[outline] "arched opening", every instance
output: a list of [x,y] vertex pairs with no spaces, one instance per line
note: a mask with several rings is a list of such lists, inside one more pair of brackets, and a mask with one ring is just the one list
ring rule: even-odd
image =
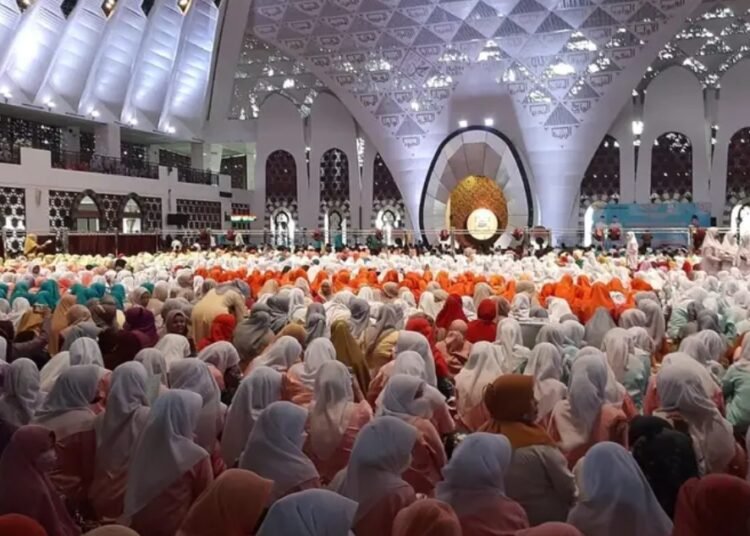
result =
[[375,157],[373,163],[373,207],[370,225],[383,231],[384,235],[389,234],[384,231],[382,218],[386,210],[395,215],[394,228],[398,226],[404,227],[404,221],[406,212],[405,205],[401,193],[392,176],[391,172],[379,153]]
[[591,246],[591,234],[593,230],[593,219],[589,223],[589,218],[593,218],[593,207],[619,203],[621,187],[620,182],[620,149],[619,142],[612,136],[606,135],[598,147],[584,174],[579,191],[579,217],[582,221],[584,229],[583,241],[585,246]]
[[349,164],[347,155],[341,150],[336,147],[325,152],[321,158],[320,165],[320,199],[325,241],[337,248],[343,247],[347,242],[346,229],[350,219],[349,186]]
[[534,200],[530,183],[517,150],[509,138],[499,131],[491,127],[476,126],[455,131],[443,140],[432,159],[421,193],[419,212],[419,225],[424,243],[435,244],[440,243],[441,230],[446,230],[447,214],[455,210],[450,198],[460,179],[473,175],[486,177],[494,182],[503,193],[507,206],[506,228],[500,229],[500,239],[494,245],[507,248],[513,241],[512,234],[516,227],[529,228],[534,224]]
[[693,168],[693,162],[692,145],[688,137],[678,132],[668,132],[658,137],[655,141],[652,150],[651,173],[651,203],[677,202],[692,202]]
[[750,197],[750,126],[737,131],[731,138],[728,148],[726,197],[726,209],[731,210],[730,225],[734,231],[737,218],[746,199]]
[[[269,155],[266,160],[266,175],[265,179],[266,185],[266,206],[264,227],[271,229],[272,237],[278,237],[278,226],[284,223],[292,233],[288,238],[287,245],[294,244],[294,236],[293,231],[296,225],[297,217],[297,169],[296,162],[292,154],[284,150],[276,150]],[[287,221],[282,218],[278,223],[274,221],[274,216],[283,212]]]
[[84,195],[73,210],[72,214],[73,228],[78,232],[99,232],[100,228],[100,211],[94,199],[89,195]]
[[279,209],[271,216],[271,227],[270,225],[272,240],[273,244],[278,247],[289,247],[294,244],[295,223],[289,211],[285,209]]
[[142,233],[142,212],[138,203],[134,198],[130,197],[127,200],[123,209],[122,218],[122,232],[127,234]]
[[385,244],[389,246],[395,244],[394,234],[394,230],[401,226],[401,218],[398,212],[394,209],[389,207],[389,208],[382,209],[376,214],[375,228],[383,232],[383,239]]

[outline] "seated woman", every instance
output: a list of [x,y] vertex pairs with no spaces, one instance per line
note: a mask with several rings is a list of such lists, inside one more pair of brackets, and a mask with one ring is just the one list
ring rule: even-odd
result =
[[476,431],[487,421],[489,415],[483,400],[485,388],[492,383],[495,379],[503,374],[503,358],[502,351],[497,345],[482,341],[474,344],[468,361],[461,371],[455,376],[456,390],[456,399],[457,419],[468,431]]
[[491,417],[479,430],[508,437],[514,454],[505,475],[508,496],[519,503],[525,511],[532,525],[550,521],[562,521],[566,519],[569,510],[575,502],[576,489],[573,474],[567,469],[567,461],[543,427],[538,424],[534,391],[534,380],[531,376],[510,374],[499,377],[484,390],[484,401]]
[[552,344],[543,342],[536,345],[526,366],[524,373],[531,376],[535,379],[534,386],[534,395],[537,405],[537,422],[546,428],[552,411],[556,404],[567,397],[567,386],[560,381],[563,367],[561,352]]
[[283,383],[284,399],[292,402],[306,408],[312,401],[315,387],[315,381],[320,367],[325,363],[336,360],[336,351],[330,340],[325,338],[317,338],[308,345],[304,353],[303,362],[292,365],[285,374]]
[[271,481],[262,478],[252,472],[240,469],[229,469],[215,480],[191,507],[176,536],[242,535],[253,534],[264,513],[273,485]]
[[376,324],[366,329],[363,339],[363,349],[370,371],[370,376],[375,376],[383,365],[392,359],[393,351],[397,342],[400,328],[403,324],[403,313],[399,308],[391,304],[385,304],[380,308]]
[[219,388],[212,375],[209,365],[197,359],[187,359],[174,363],[171,367],[168,374],[169,382],[172,389],[183,389],[200,395],[203,401],[195,431],[195,441],[198,445],[209,453],[214,476],[218,476],[225,468],[221,454],[218,439],[223,428],[225,407],[221,404]]
[[258,366],[241,382],[226,416],[226,420],[221,440],[221,453],[227,467],[234,467],[241,454],[250,433],[261,412],[272,403],[281,400],[282,392],[282,374],[269,367],[263,366]]
[[497,306],[494,300],[490,299],[483,299],[477,308],[477,319],[469,322],[467,331],[466,338],[470,343],[474,344],[481,341],[490,342],[495,341],[498,311]]
[[331,481],[336,474],[346,466],[356,437],[360,429],[372,419],[372,410],[369,404],[364,400],[361,392],[347,369],[341,362],[329,361],[319,367],[315,384],[314,399],[310,407],[308,434],[304,450],[316,467],[324,485]]
[[581,499],[569,514],[568,523],[576,527],[586,536],[670,536],[672,532],[672,522],[662,509],[637,463],[626,449],[619,445],[609,442],[602,442],[592,447],[582,462]]
[[241,380],[240,360],[238,352],[230,342],[224,341],[219,341],[204,347],[198,355],[197,358],[212,367],[212,372],[215,376],[215,379],[221,392],[222,401],[229,404]]
[[353,525],[354,533],[358,536],[389,536],[392,532],[393,521],[398,513],[416,500],[414,489],[401,476],[409,466],[412,451],[420,433],[413,427],[397,417],[378,417],[362,428],[356,439],[346,468],[339,472],[329,487],[340,494],[358,503]]
[[446,359],[451,378],[458,374],[468,359],[472,346],[465,338],[468,327],[467,323],[460,319],[452,321],[446,331],[444,339],[435,345]]
[[158,398],[152,409],[147,423],[133,454],[128,473],[122,521],[126,521],[138,534],[147,534],[151,536],[173,536],[182,524],[191,506],[208,487],[213,479],[212,471],[208,453],[193,441],[193,434],[201,409],[202,401],[200,395],[179,389],[173,389]]
[[[17,429],[0,459],[0,480],[4,483],[0,488],[0,514],[22,514],[36,521],[45,529],[41,532],[48,536],[79,536],[80,529],[68,513],[63,499],[51,484],[48,475],[55,464],[55,448],[56,440],[53,432],[43,426],[27,425]],[[28,532],[18,532],[19,536]],[[6,533],[1,527],[0,533]]]
[[94,426],[95,414],[90,407],[95,401],[99,379],[99,367],[91,365],[80,365],[65,369],[57,380],[42,406],[36,413],[32,423],[42,425],[55,433],[56,442],[57,464],[50,474],[50,479],[57,489],[76,507],[82,507],[86,501],[88,490],[93,477],[94,465],[91,461],[95,459],[96,441]]
[[330,491],[318,489],[312,489],[294,493],[278,501],[269,509],[268,513],[258,531],[256,536],[272,536],[292,534],[298,536],[342,535],[351,533],[351,529],[357,506],[355,502]]
[[726,475],[709,475],[702,478],[692,478],[683,485],[678,495],[673,536],[699,536],[710,534],[722,535],[747,534],[750,526],[750,511],[747,507],[750,502],[750,484],[742,479]]
[[129,463],[141,434],[146,425],[149,414],[148,400],[146,392],[148,376],[145,369],[140,363],[132,362],[118,366],[112,374],[110,393],[110,402],[105,412],[97,417],[94,423],[97,445],[95,459],[88,462],[94,465],[93,478],[88,494],[96,519],[107,522],[115,522],[122,513]]
[[425,499],[416,502],[402,510],[396,517],[393,528],[393,536],[426,536],[430,535],[453,536],[462,536],[462,530],[460,522],[451,506],[443,502],[433,499]]
[[459,518],[464,535],[476,535],[514,534],[523,529],[529,527],[529,520],[522,506],[507,496],[505,486],[505,476],[512,460],[512,448],[507,438],[501,435],[478,432],[467,436],[454,452],[450,462],[443,468],[444,480],[438,484],[435,497],[451,506]]
[[414,446],[411,466],[403,475],[405,480],[411,484],[416,492],[431,496],[437,483],[441,477],[441,471],[447,460],[446,454],[439,435],[434,425],[430,421],[432,414],[432,403],[425,396],[426,383],[418,378],[403,374],[397,374],[390,379],[383,392],[381,405],[378,409],[378,415],[385,416],[395,416],[414,426],[420,432],[420,436]]
[[657,375],[657,389],[660,396],[661,406],[653,415],[669,421],[675,429],[688,433],[692,438],[696,456],[701,474],[718,473],[724,472],[745,477],[747,468],[747,462],[744,451],[735,441],[731,424],[722,417],[715,405],[708,397],[696,368],[701,366],[696,362],[688,359],[662,368]]
[[727,419],[734,427],[745,428],[750,424],[750,343],[746,343],[742,348],[738,359],[731,365],[722,379],[724,397],[727,402]]
[[567,458],[569,467],[573,467],[594,444],[604,441],[613,441],[627,447],[627,420],[624,413],[616,406],[606,402],[607,377],[608,373],[605,361],[599,355],[584,355],[577,358],[572,369],[572,375],[567,400],[559,401],[552,411],[549,427],[550,436],[554,439]]
[[287,401],[279,401],[271,404],[260,414],[249,435],[239,462],[239,468],[252,471],[262,477],[274,481],[274,486],[268,502],[270,504],[285,496],[301,490],[320,487],[320,477],[313,463],[302,451],[305,424],[307,419],[307,411],[299,406]]

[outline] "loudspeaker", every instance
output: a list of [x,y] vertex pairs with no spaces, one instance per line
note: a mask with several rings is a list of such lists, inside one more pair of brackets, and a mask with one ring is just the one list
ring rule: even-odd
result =
[[180,227],[184,227],[188,225],[189,216],[186,214],[167,214],[167,224],[176,226]]

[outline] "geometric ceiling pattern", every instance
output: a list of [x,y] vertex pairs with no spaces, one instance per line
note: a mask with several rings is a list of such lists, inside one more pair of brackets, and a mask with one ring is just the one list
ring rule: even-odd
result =
[[692,71],[705,88],[719,88],[721,76],[739,61],[750,56],[750,10],[747,0],[739,0],[732,2],[723,2],[688,19],[683,27],[659,53],[640,85],[639,89],[646,87],[648,83],[661,72],[672,66],[683,66]]
[[282,94],[293,102],[298,108],[303,117],[309,115],[313,103],[319,91],[325,88],[324,84],[302,64],[279,51],[277,48],[261,41],[251,34],[244,36],[238,64],[235,71],[231,106],[229,119],[245,120],[258,117],[261,105],[267,96],[274,93]]
[[497,83],[505,86],[523,111],[521,124],[543,128],[550,137],[563,142],[572,135],[576,127],[586,121],[591,108],[655,33],[686,4],[682,0],[256,0],[251,10],[248,33],[314,65],[352,95],[376,118],[381,128],[410,148],[420,145],[455,90],[468,66],[479,64],[491,72]]

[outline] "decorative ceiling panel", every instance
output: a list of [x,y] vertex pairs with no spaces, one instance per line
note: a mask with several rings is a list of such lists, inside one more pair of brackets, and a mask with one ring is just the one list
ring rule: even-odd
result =
[[[565,140],[572,136],[574,129],[588,119],[590,109],[656,32],[686,4],[683,0],[258,0],[251,11],[243,54],[235,83],[232,116],[238,119],[255,115],[260,98],[270,91],[285,92],[284,83],[303,90],[294,100],[300,106],[313,89],[320,90],[317,79],[296,85],[304,76],[312,77],[293,57],[304,58],[357,99],[387,133],[399,139],[407,148],[421,144],[448,102],[467,68],[479,64],[492,73],[497,83],[506,86],[520,108],[526,111],[521,122],[529,127],[542,127],[554,139]],[[268,61],[248,62],[249,50],[256,51],[261,40],[286,52],[267,51]],[[274,62],[288,64],[283,71],[266,72]],[[259,79],[256,70],[265,71]]]
[[661,72],[672,66],[682,66],[694,72],[705,88],[719,88],[721,76],[738,62],[750,56],[750,9],[746,0],[736,0],[705,6],[685,22],[683,29],[674,36],[659,53],[657,58],[648,70],[639,87],[642,90]]

